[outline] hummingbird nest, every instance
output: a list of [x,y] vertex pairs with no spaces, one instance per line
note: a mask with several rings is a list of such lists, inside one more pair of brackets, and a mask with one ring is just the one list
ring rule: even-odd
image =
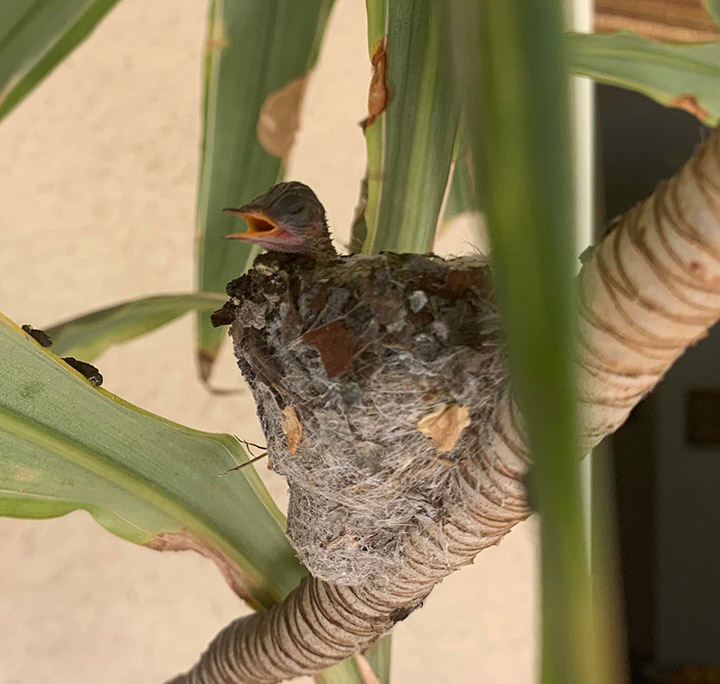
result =
[[271,468],[288,480],[289,498],[287,533],[301,560],[313,575],[335,583],[350,584],[391,576],[401,561],[404,540],[411,531],[443,519],[449,506],[463,500],[457,476],[463,465],[478,457],[488,432],[497,398],[505,385],[507,370],[498,314],[494,304],[489,267],[475,256],[446,260],[433,256],[385,254],[371,257],[358,255],[317,262],[298,255],[269,254],[258,257],[253,269],[227,286],[230,301],[212,317],[215,325],[230,324],[237,362],[253,393],[266,439]]

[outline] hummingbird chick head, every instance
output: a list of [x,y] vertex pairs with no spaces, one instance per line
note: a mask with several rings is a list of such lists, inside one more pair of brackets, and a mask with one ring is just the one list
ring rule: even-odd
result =
[[241,207],[224,209],[224,211],[244,219],[248,225],[247,232],[225,235],[227,239],[239,240],[257,245],[269,251],[274,251],[303,254],[315,258],[328,258],[336,255],[330,236],[324,208],[314,192],[307,185],[294,181],[274,185],[267,192]]

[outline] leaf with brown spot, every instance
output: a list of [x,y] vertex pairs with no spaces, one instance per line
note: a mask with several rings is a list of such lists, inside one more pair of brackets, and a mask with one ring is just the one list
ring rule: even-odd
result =
[[393,252],[425,253],[431,251],[451,167],[459,117],[459,107],[453,71],[452,41],[448,40],[445,2],[405,2],[389,3],[384,0],[367,0],[368,42],[373,70],[368,99],[368,116],[364,125],[367,149],[367,201],[362,222],[358,222],[353,237],[354,242],[362,241],[362,253]]
[[305,343],[314,347],[318,350],[328,378],[333,378],[349,370],[352,364],[356,340],[355,334],[340,321],[336,321],[305,333],[302,338]]
[[669,101],[668,106],[685,110],[703,122],[710,119],[710,113],[702,107],[700,105],[695,97],[688,94],[676,97]]
[[257,136],[263,148],[270,154],[283,159],[287,156],[294,142],[299,125],[299,114],[308,75],[294,79],[281,88],[270,93],[262,104],[257,125]]
[[257,609],[262,606],[254,597],[252,592],[247,589],[253,584],[248,574],[236,563],[216,548],[201,539],[191,538],[184,529],[182,532],[162,532],[143,545],[149,548],[160,551],[180,551],[191,550],[200,554],[215,563],[227,583],[238,596],[252,607]]
[[417,424],[417,429],[424,434],[431,437],[437,450],[441,452],[450,452],[457,443],[464,428],[471,424],[469,407],[452,404],[439,406],[439,408],[423,417]]
[[388,104],[389,94],[386,80],[387,62],[387,34],[376,43],[372,51],[371,62],[373,68],[368,97],[368,117],[360,124],[364,129],[372,125],[385,110]]
[[696,43],[667,43],[654,41],[626,31],[610,34],[567,34],[565,43],[568,67],[576,75],[586,76],[598,82],[638,92],[664,105],[684,109],[707,125],[714,125],[720,116],[720,41]]
[[53,517],[84,509],[110,533],[135,543],[165,549],[191,548],[214,560],[237,593],[256,606],[268,606],[281,599],[296,586],[304,572],[284,534],[284,520],[253,468],[247,468],[222,477],[228,470],[248,460],[237,439],[230,435],[207,433],[180,426],[142,410],[99,388],[92,387],[50,350],[29,341],[26,333],[0,315],[0,358],[13,360],[0,366],[0,506],[0,515],[33,519]]
[[291,406],[286,406],[283,412],[283,419],[282,428],[283,432],[286,436],[289,451],[294,456],[302,438],[303,430],[302,426],[297,416],[295,409]]
[[[227,206],[242,206],[281,180],[284,174],[284,164],[297,127],[299,102],[305,77],[315,64],[333,0],[306,0],[282,3],[282,11],[278,10],[278,3],[267,0],[230,1],[210,0],[208,4],[207,45],[203,75],[202,129],[197,204],[196,270],[200,289],[209,292],[224,292],[226,283],[239,275],[251,265],[257,251],[251,244],[235,243],[230,246],[219,238],[238,229],[237,218],[220,210]],[[208,315],[202,314],[196,318],[197,350],[203,379],[207,381],[222,343],[227,337],[226,330],[213,327]]]
[[208,24],[208,34],[205,48],[207,52],[212,52],[226,48],[230,46],[230,41],[229,41],[223,20],[213,12]]

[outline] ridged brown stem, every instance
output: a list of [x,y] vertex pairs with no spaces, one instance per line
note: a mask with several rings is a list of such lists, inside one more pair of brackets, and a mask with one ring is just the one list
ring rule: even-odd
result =
[[[578,360],[579,387],[583,407],[581,423],[582,445],[586,451],[621,425],[637,402],[654,386],[682,352],[703,337],[720,315],[720,134],[717,130],[675,177],[658,188],[650,199],[631,210],[603,241],[579,276],[581,324]],[[173,680],[177,684],[270,683],[317,671],[335,663],[366,646],[424,600],[435,584],[457,569],[471,562],[479,551],[498,542],[529,513],[522,479],[530,459],[522,432],[521,420],[509,390],[500,399],[487,448],[455,476],[466,500],[449,510],[447,517],[408,537],[400,570],[395,576],[354,587],[333,585],[313,578],[305,581],[279,605],[233,623],[223,630],[190,673]]]

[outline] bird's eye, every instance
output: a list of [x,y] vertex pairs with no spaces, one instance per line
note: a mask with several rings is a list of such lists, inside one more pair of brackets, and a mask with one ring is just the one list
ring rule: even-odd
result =
[[297,205],[291,209],[289,213],[292,215],[298,215],[302,213],[304,211],[305,207],[304,205]]

